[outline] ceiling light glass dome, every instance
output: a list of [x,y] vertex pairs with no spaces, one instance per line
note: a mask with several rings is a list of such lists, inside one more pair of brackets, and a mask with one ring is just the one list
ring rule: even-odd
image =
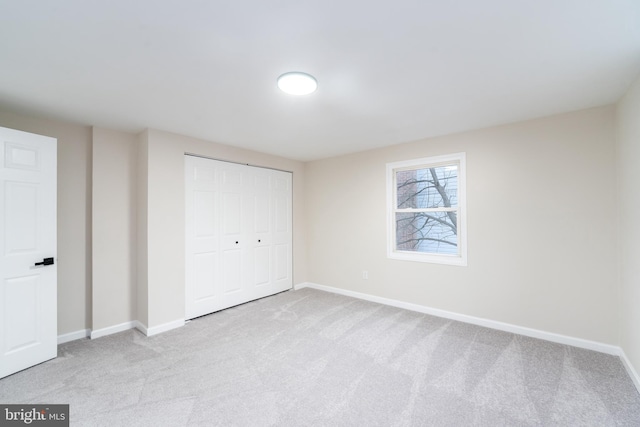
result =
[[299,72],[289,72],[281,75],[278,79],[277,83],[279,88],[284,92],[293,95],[306,95],[314,92],[317,88],[317,82],[315,78],[307,73]]

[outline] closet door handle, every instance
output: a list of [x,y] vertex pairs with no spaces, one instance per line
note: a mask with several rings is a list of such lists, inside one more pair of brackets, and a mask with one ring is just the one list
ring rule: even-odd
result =
[[258,243],[262,242],[260,241],[262,240],[258,239]]
[[240,242],[236,241],[235,240],[235,244],[238,244]]

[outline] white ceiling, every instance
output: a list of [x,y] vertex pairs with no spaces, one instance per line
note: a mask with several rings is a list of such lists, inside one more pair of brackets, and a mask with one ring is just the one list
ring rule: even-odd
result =
[[[0,106],[19,112],[135,132],[149,127],[303,160],[316,159],[423,138],[609,104],[618,100],[640,72],[640,0],[319,0],[232,0],[0,0]],[[311,72],[320,83],[317,93],[297,98],[277,91],[276,78],[287,70]]]

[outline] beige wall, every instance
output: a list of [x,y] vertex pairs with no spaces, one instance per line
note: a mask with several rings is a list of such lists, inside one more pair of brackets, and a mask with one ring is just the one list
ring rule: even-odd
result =
[[53,137],[58,139],[57,169],[58,193],[57,220],[58,234],[58,334],[64,334],[90,328],[91,316],[91,127],[25,116],[6,111],[0,110],[0,126]]
[[136,320],[136,299],[137,215],[137,139],[136,135],[93,127],[92,192],[92,248],[93,262],[92,299],[93,314],[92,330],[97,330],[130,321]]
[[625,96],[618,104],[616,113],[618,190],[619,221],[619,243],[621,294],[621,346],[634,367],[636,372],[640,374],[640,77]]
[[184,184],[184,153],[191,153],[219,159],[275,168],[293,172],[293,213],[294,231],[293,254],[294,283],[306,282],[306,262],[305,221],[303,209],[304,163],[265,154],[155,130],[148,130],[147,137],[148,162],[147,167],[147,210],[146,223],[138,226],[146,227],[148,256],[147,260],[148,326],[155,327],[184,318],[185,313],[184,220],[185,201]]
[[[309,278],[311,282],[398,300],[463,314],[610,344],[618,344],[618,289],[616,275],[616,230],[613,107],[606,107],[526,122],[415,142],[309,163],[306,167],[306,217],[308,233]],[[385,163],[457,152],[467,153],[468,267],[460,267],[386,259],[386,225]],[[362,270],[368,270],[369,280],[362,279]]]

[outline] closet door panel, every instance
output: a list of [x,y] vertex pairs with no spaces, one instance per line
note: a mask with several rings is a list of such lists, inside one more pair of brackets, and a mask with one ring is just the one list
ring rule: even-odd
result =
[[223,306],[227,306],[243,299],[240,295],[243,291],[243,249],[246,244],[243,234],[245,226],[243,218],[245,214],[245,204],[243,198],[243,190],[245,179],[242,168],[238,165],[218,162],[217,167],[220,181],[221,195],[220,209],[218,213],[221,224],[221,240],[220,247],[221,255],[220,259],[222,274],[222,292],[224,296]]
[[221,275],[219,261],[219,247],[220,239],[217,213],[219,201],[218,185],[214,166],[197,158],[187,157],[185,161],[185,195],[186,215],[185,267],[186,293],[185,297],[186,305],[185,309],[187,318],[192,318],[209,312],[210,308],[219,303],[221,292]]
[[248,239],[251,257],[248,271],[250,271],[251,287],[259,286],[263,288],[271,286],[271,272],[272,266],[271,261],[272,255],[271,240],[271,229],[270,218],[271,218],[269,193],[257,193],[252,196],[253,205],[253,209],[251,221],[252,228]]
[[253,261],[253,286],[268,286],[271,281],[271,248],[265,245],[266,246],[259,246],[254,248],[253,253],[254,254]]
[[292,233],[291,178],[291,174],[283,172],[277,172],[273,180],[273,184],[271,194],[273,217],[273,234],[272,243],[274,254],[272,264],[272,279],[274,292],[277,292],[291,288],[293,282],[292,277]]
[[289,246],[285,244],[275,245],[275,280],[280,281],[285,280],[289,278],[289,264],[287,260],[289,251]]
[[220,213],[219,213],[222,220],[222,233],[226,236],[239,236],[242,230],[241,227],[242,205],[241,200],[241,195],[237,193],[224,192],[222,195],[222,204]]
[[222,254],[223,272],[223,290],[225,294],[235,293],[242,291],[242,255],[241,250],[237,249],[224,250]]
[[217,284],[216,276],[218,275],[218,256],[217,252],[198,253],[193,256],[195,293],[194,298],[196,302],[201,302],[204,300],[215,298],[219,291]]
[[249,264],[247,268],[249,275],[249,291],[254,299],[267,295],[271,292],[270,288],[271,282],[271,249],[270,245],[271,237],[271,197],[270,193],[271,181],[271,170],[256,168],[248,168],[250,186],[247,190],[251,203],[248,234],[249,254]]
[[253,220],[254,230],[256,234],[266,234],[270,233],[270,221],[271,217],[270,206],[270,200],[269,193],[264,194],[255,194],[254,199],[254,215]]

